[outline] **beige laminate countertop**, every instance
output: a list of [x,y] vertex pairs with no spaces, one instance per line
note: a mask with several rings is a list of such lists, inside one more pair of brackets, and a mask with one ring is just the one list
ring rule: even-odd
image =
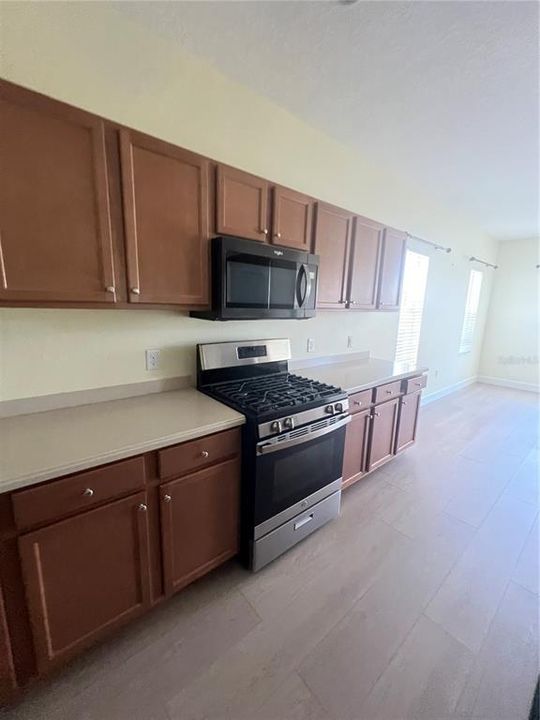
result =
[[350,393],[366,390],[381,384],[419,375],[427,371],[426,367],[401,363],[375,358],[358,359],[348,362],[335,362],[319,365],[314,365],[306,367],[296,367],[294,371],[298,374],[318,381],[337,386]]
[[0,419],[0,494],[50,479],[241,425],[245,422],[244,416],[194,389],[187,389],[129,398]]

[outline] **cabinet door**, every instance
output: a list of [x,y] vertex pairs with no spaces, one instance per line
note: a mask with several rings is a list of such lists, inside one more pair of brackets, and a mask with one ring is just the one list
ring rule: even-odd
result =
[[352,214],[334,207],[318,202],[316,210],[314,252],[320,256],[318,295],[318,306],[326,308],[345,308],[348,274],[348,268],[353,218]]
[[89,114],[5,83],[0,83],[0,163],[2,178],[0,185],[0,301],[51,302],[115,302],[113,256],[103,120]]
[[160,489],[165,590],[168,594],[176,591],[236,554],[238,550],[239,522],[240,460],[236,459],[214,466],[177,480],[162,485]]
[[346,487],[362,477],[366,472],[367,448],[369,425],[371,412],[368,410],[362,412],[356,413],[351,416],[351,421],[347,426],[344,455],[342,487]]
[[311,248],[313,221],[313,210],[314,204],[313,199],[295,191],[275,186],[273,193],[272,236],[272,243],[291,247],[310,252]]
[[375,309],[377,305],[377,294],[382,246],[383,226],[366,218],[356,217],[354,226],[353,246],[351,260],[348,302],[350,308],[364,310]]
[[150,137],[123,129],[120,137],[128,278],[128,294],[130,302],[139,302],[199,306],[208,303],[208,231],[208,161],[202,157]]
[[417,392],[401,397],[395,451],[397,453],[403,450],[415,442],[418,416],[421,396],[421,392]]
[[149,604],[148,530],[145,493],[139,493],[22,536],[18,541],[33,632],[39,673],[45,672],[51,667],[60,664],[109,631],[143,612]]
[[393,456],[396,432],[399,403],[399,398],[374,407],[372,415],[370,434],[369,449],[367,469],[370,471],[382,465]]
[[383,248],[379,284],[378,301],[377,305],[380,310],[398,310],[400,304],[402,280],[404,265],[406,246],[406,234],[400,231],[397,231],[390,228],[386,228],[384,234]]
[[12,655],[6,616],[5,614],[2,588],[0,585],[0,703],[7,702],[14,691],[16,686],[15,672]]
[[269,186],[265,180],[241,171],[219,164],[217,168],[216,225],[217,233],[251,239],[266,241],[268,234],[268,200]]

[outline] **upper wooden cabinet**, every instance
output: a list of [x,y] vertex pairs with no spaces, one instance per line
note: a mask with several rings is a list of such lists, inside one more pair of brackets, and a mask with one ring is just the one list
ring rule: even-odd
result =
[[209,238],[208,207],[209,163],[205,158],[142,134],[127,130],[120,130],[120,139],[129,301],[134,302],[173,304],[188,306],[206,305],[208,301],[208,242]]
[[406,247],[406,233],[390,228],[385,228],[384,235],[382,257],[379,281],[379,287],[377,305],[380,310],[398,310],[400,305],[402,280]]
[[314,200],[310,197],[286,188],[275,186],[273,189],[272,232],[271,242],[280,245],[296,248],[307,252],[311,252],[313,221]]
[[353,220],[354,216],[348,212],[320,202],[316,205],[316,214],[314,240],[314,252],[320,256],[318,296],[318,306],[325,308],[341,308],[346,306],[349,259]]
[[232,235],[245,238],[265,241],[269,233],[268,222],[268,205],[269,185],[267,181],[236,169],[218,164],[216,180],[216,230],[218,234]]
[[383,233],[383,225],[362,217],[355,217],[351,259],[348,304],[352,309],[375,309],[377,305],[378,282],[379,280]]
[[2,179],[0,183],[0,301],[61,302],[71,303],[88,302],[111,303],[115,301],[115,288],[104,125],[102,119],[2,81],[0,85],[0,164]]

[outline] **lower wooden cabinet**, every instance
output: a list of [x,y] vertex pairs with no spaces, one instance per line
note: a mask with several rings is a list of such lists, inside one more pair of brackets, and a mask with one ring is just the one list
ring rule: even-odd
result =
[[367,467],[368,472],[382,465],[390,459],[394,453],[395,436],[397,425],[399,406],[399,398],[373,407],[369,444],[369,453]]
[[34,640],[38,672],[44,673],[57,664],[61,664],[110,630],[127,622],[144,611],[149,605],[150,595],[146,493],[141,492],[21,536],[18,542]]
[[172,593],[237,553],[239,540],[240,468],[239,457],[162,485],[160,490],[162,543],[165,589],[166,593]]
[[396,433],[395,452],[397,453],[402,451],[414,443],[416,438],[417,421],[421,397],[421,392],[417,392],[403,396],[400,400],[398,428]]
[[371,414],[371,410],[367,410],[351,415],[351,421],[347,427],[344,454],[342,487],[346,487],[361,478],[367,472],[367,457],[369,429]]
[[5,613],[2,587],[0,585],[0,708],[4,701],[6,701],[15,690],[16,684],[15,672],[7,623],[7,619]]

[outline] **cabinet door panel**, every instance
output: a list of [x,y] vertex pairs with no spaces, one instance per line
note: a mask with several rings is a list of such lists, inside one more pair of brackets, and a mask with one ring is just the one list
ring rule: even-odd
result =
[[370,434],[369,455],[367,469],[372,470],[383,464],[393,457],[396,432],[399,398],[374,407],[372,415]]
[[353,219],[353,215],[347,212],[322,203],[317,203],[315,229],[314,252],[320,256],[318,295],[318,307],[335,308],[345,307],[346,297],[351,236]]
[[406,234],[390,228],[385,228],[384,237],[378,296],[378,308],[382,310],[398,310],[400,304],[402,280],[404,265],[406,246]]
[[343,478],[342,487],[346,487],[362,477],[366,473],[367,448],[368,434],[370,419],[370,410],[354,413],[351,417],[351,421],[347,427],[345,444],[343,468]]
[[53,666],[61,663],[115,627],[125,623],[145,610],[149,603],[150,592],[148,558],[148,534],[147,513],[139,508],[145,508],[145,493],[139,493],[129,497],[19,537],[19,546],[39,671],[44,672]]
[[403,450],[415,442],[418,416],[421,396],[421,392],[416,392],[408,395],[402,398],[400,404],[398,427],[396,438],[396,445],[395,452],[397,453]]
[[287,246],[310,252],[311,248],[313,221],[313,199],[295,191],[280,187],[275,187],[273,193],[272,243]]
[[240,460],[236,459],[214,466],[161,486],[162,537],[165,587],[167,593],[174,592],[223,562],[237,553],[239,534],[239,508]]
[[383,226],[366,218],[356,217],[354,227],[353,248],[351,258],[349,293],[349,307],[353,309],[375,309],[377,305],[377,293],[380,265]]
[[6,616],[5,614],[2,588],[0,585],[0,703],[7,701],[12,694],[16,687],[15,671],[13,661]]
[[123,130],[120,137],[128,272],[128,293],[130,302],[140,302],[199,306],[208,303],[208,210],[208,161],[200,156],[132,131]]
[[267,215],[269,186],[265,180],[233,168],[219,165],[217,169],[217,194],[216,201],[217,221],[216,225],[217,233],[265,241],[268,235],[268,220]]
[[35,302],[115,302],[112,241],[105,146],[104,125],[101,119],[7,84],[0,84],[0,166],[3,180],[0,184],[0,300]]

